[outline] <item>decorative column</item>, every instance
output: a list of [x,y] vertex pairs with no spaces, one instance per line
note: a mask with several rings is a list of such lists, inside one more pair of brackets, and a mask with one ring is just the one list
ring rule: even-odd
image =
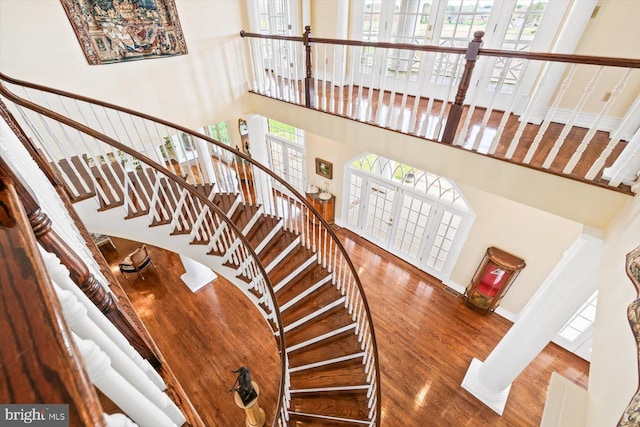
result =
[[583,233],[565,253],[562,260],[550,274],[537,292],[522,311],[518,319],[483,363],[474,357],[462,383],[463,387],[498,414],[502,415],[512,383],[517,377],[543,349],[597,288],[602,240]]
[[180,254],[179,255],[186,272],[181,277],[184,283],[190,288],[192,292],[195,292],[218,277],[210,268],[190,258]]
[[246,427],[262,427],[265,423],[266,416],[264,410],[259,407],[258,401],[260,392],[259,387],[257,383],[253,381],[250,381],[257,395],[255,399],[245,405],[242,400],[238,392],[234,392],[234,400],[237,406],[244,409],[246,416],[245,423]]

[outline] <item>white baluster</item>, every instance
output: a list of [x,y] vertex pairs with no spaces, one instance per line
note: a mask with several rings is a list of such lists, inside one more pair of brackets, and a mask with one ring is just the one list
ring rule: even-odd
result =
[[549,169],[560,149],[564,143],[578,116],[581,113],[585,103],[595,88],[604,67],[600,66],[591,80],[587,85],[578,103],[573,109],[568,121],[564,126],[558,138],[554,144],[551,150],[548,154],[543,164],[543,168]]
[[[570,71],[567,77],[563,82],[562,86],[551,107],[547,113],[543,122],[523,161],[523,163],[529,164],[541,141],[558,109],[560,103],[571,83],[576,70],[575,64],[572,64]],[[528,123],[523,120],[519,127],[518,132]]]
[[[387,110],[388,115],[390,112],[384,105],[384,98],[386,75],[387,61],[389,53],[388,54],[388,49],[384,48],[382,51],[381,61],[382,63],[380,67],[378,83],[379,83],[379,88],[377,106],[375,121],[375,124],[382,126],[384,126],[382,115],[383,111]],[[372,87],[374,86],[372,83]]]
[[567,174],[571,173],[582,156],[583,153],[598,129],[600,124],[609,111],[624,87],[625,87],[627,81],[633,70],[631,69],[627,69],[623,77],[614,88],[609,99],[601,110],[597,118],[585,136],[565,167],[563,173]]
[[161,409],[177,424],[182,424],[185,420],[178,407],[171,401],[167,395],[161,392],[158,388],[135,363],[94,323],[88,318],[87,310],[70,291],[62,289],[53,281],[54,288],[60,301],[65,319],[72,331],[81,338],[94,341],[111,360],[113,368],[153,403]]
[[104,414],[104,419],[107,427],[139,427],[132,420],[125,415],[120,413],[110,414]]
[[122,334],[78,287],[70,278],[68,269],[62,265],[56,255],[49,253],[39,246],[40,252],[45,264],[50,277],[60,288],[71,292],[82,305],[86,308],[88,317],[132,360],[138,365],[160,390],[166,390],[166,385],[160,376],[146,360],[136,351]]
[[615,147],[622,138],[622,134],[628,129],[635,127],[637,130],[637,126],[633,121],[640,121],[640,96],[638,96],[620,124],[611,136],[611,138],[605,149],[594,163],[584,178],[591,180],[594,179],[596,175],[605,164]]
[[133,386],[129,383],[115,370],[111,367],[111,363],[108,356],[92,341],[83,339],[73,334],[75,342],[83,358],[89,377],[94,385],[111,400],[140,427],[172,427],[176,425],[171,419]]
[[[332,72],[330,86],[331,93],[330,96],[330,110],[331,114],[336,112],[335,103],[335,90],[337,86],[340,82],[336,82],[336,45],[332,45],[331,49],[332,53]],[[340,90],[342,93],[341,83],[340,85]]]

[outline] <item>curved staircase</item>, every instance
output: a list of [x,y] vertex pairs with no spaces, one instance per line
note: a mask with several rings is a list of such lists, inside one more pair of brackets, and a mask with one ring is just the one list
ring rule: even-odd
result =
[[[3,81],[1,94],[22,129],[60,176],[77,207],[87,220],[121,226],[124,219],[139,231],[138,240],[158,245],[158,241],[148,241],[158,235],[175,252],[183,253],[207,265],[239,287],[262,313],[280,344],[283,370],[279,407],[273,411],[273,425],[380,425],[380,385],[377,350],[369,309],[356,272],[344,249],[330,227],[299,193],[265,167],[224,144],[185,128],[135,112],[75,95],[19,81],[0,75]],[[185,151],[185,136],[191,140],[191,161],[182,164],[164,156],[159,148]]]

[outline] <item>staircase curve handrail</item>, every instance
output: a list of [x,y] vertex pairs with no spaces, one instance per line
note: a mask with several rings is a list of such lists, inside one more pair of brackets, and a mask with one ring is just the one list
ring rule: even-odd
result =
[[[18,80],[8,78],[0,72],[0,94],[14,103],[55,120],[101,141],[141,161],[166,177],[218,214],[234,232],[248,250],[250,255],[254,259],[259,270],[265,281],[272,300],[278,329],[278,343],[280,354],[281,370],[278,400],[275,414],[280,414],[284,394],[286,367],[285,357],[286,353],[286,347],[284,335],[284,328],[280,312],[270,279],[254,249],[238,227],[226,216],[225,212],[197,190],[184,179],[171,173],[167,173],[162,166],[146,156],[115,140],[95,130],[39,105],[14,94],[5,86],[3,79],[15,84],[20,84]],[[274,414],[273,427],[278,424],[279,417]],[[32,85],[33,88],[39,85]]]
[[[214,145],[221,149],[232,153],[268,175],[295,196],[298,202],[302,204],[315,216],[314,221],[321,224],[341,254],[356,284],[366,317],[371,342],[373,358],[373,365],[375,369],[376,395],[376,406],[377,422],[380,423],[381,407],[381,382],[379,365],[378,348],[370,308],[361,282],[355,267],[346,250],[333,230],[328,223],[322,216],[294,187],[260,163],[240,151],[233,148],[204,134],[197,133],[190,129],[172,122],[130,109],[88,97],[13,78],[0,71],[0,86],[3,92],[9,90],[4,87],[4,81],[20,86],[51,93],[111,109],[164,125],[168,126]],[[120,146],[127,148],[124,152],[134,157],[141,156],[146,159],[146,163],[151,162],[156,169],[160,165],[112,139],[107,137],[117,144],[116,148],[121,149]],[[251,252],[257,261],[260,268],[264,273],[263,266],[252,247],[249,245]],[[189,185],[184,179],[178,178],[179,185]],[[18,97],[20,101],[29,103],[40,108],[44,108],[30,102]],[[266,276],[270,291],[273,295],[272,285]],[[77,124],[88,130],[95,131],[79,123]],[[231,224],[234,230],[238,232],[235,224]],[[277,306],[277,301],[272,294],[273,301]],[[241,238],[246,245],[244,237],[240,232]],[[279,311],[277,319],[281,322]],[[279,406],[282,396],[280,394],[279,399]],[[54,113],[62,118],[65,116]],[[221,211],[215,206],[216,212]],[[227,218],[223,212],[222,218]],[[207,206],[211,205],[207,199]],[[281,392],[284,387],[281,383]],[[13,97],[17,96],[9,92]],[[279,328],[283,325],[279,324]]]

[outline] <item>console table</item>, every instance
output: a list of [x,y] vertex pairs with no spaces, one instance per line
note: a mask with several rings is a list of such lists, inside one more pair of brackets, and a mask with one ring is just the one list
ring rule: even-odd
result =
[[[333,224],[335,219],[335,196],[330,194],[330,198],[326,199],[320,197],[321,193],[308,193],[307,191],[306,196],[307,201],[311,204],[329,224]],[[315,225],[316,221],[312,219],[312,223]],[[329,194],[328,192],[323,194]]]
[[100,248],[103,246],[108,244],[115,250],[116,248],[109,236],[102,234],[94,233],[90,233],[91,236],[97,247]]

